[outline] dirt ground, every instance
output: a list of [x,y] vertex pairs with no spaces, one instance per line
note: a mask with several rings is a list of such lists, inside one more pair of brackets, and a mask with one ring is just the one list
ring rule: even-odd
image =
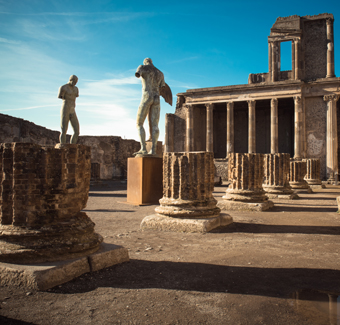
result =
[[[206,234],[141,231],[139,227],[143,217],[154,213],[155,206],[135,206],[126,204],[126,183],[110,181],[91,187],[89,201],[85,211],[96,224],[96,231],[104,237],[105,242],[121,245],[129,249],[130,261],[94,273],[86,274],[70,282],[44,292],[28,292],[19,288],[0,287],[0,324],[340,324],[340,277],[340,215],[336,213],[337,207],[335,198],[340,195],[340,186],[329,186],[312,194],[301,195],[301,199],[292,201],[273,200],[276,206],[270,212],[229,212],[235,221],[232,226]],[[226,186],[215,187],[214,197],[221,199]],[[329,305],[329,298],[335,303]]]

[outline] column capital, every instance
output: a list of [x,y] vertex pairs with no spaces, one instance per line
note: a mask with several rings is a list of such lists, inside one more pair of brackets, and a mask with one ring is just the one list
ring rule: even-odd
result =
[[249,106],[254,105],[255,105],[256,101],[257,100],[247,100]]
[[276,106],[278,105],[278,98],[273,98],[272,97],[271,102],[272,107],[273,105]]
[[329,25],[333,25],[334,19],[333,19],[329,17],[329,18],[326,19],[326,24]]
[[208,110],[209,109],[213,110],[214,106],[214,104],[212,103],[206,103],[205,106]]
[[227,106],[227,109],[233,108],[234,106],[234,102],[232,101],[228,102],[226,102]]
[[325,95],[323,98],[323,100],[327,102],[330,101],[335,101],[335,102],[339,99],[339,95],[335,94],[331,94],[329,95]]
[[293,97],[294,99],[295,104],[300,104],[302,99],[302,97],[300,96],[295,96]]

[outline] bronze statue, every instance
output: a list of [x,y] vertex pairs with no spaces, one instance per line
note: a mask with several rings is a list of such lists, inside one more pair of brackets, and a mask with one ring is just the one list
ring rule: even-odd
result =
[[59,88],[58,98],[62,99],[63,101],[61,109],[61,126],[60,143],[65,145],[66,141],[66,134],[68,127],[69,121],[74,131],[73,137],[72,135],[71,139],[69,143],[76,144],[78,139],[79,133],[79,124],[77,116],[75,111],[76,101],[76,97],[79,97],[79,91],[76,86],[78,79],[78,77],[74,75],[71,75],[68,83],[64,85]]
[[[137,156],[152,155],[156,154],[156,148],[159,135],[159,130],[158,126],[160,114],[160,95],[164,98],[166,102],[172,105],[172,93],[170,87],[165,82],[163,73],[154,66],[150,58],[146,58],[143,62],[143,65],[138,66],[135,76],[139,79],[141,76],[142,84],[142,97],[137,114],[137,127],[140,139],[141,149],[133,155]],[[152,148],[148,154],[146,148],[145,131],[143,125],[147,115],[148,117],[150,135],[152,142]]]

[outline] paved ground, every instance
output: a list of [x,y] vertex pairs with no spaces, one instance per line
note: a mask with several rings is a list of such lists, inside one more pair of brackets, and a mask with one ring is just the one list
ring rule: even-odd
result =
[[[340,196],[340,187],[330,186],[313,194],[302,195],[300,200],[280,202],[276,200],[274,209],[269,212],[231,212],[235,223],[230,227],[206,234],[167,233],[138,230],[143,217],[154,213],[155,206],[134,206],[123,203],[126,199],[126,183],[108,182],[92,187],[86,212],[96,224],[96,231],[103,235],[105,242],[121,245],[129,249],[131,261],[91,274],[86,274],[68,283],[44,292],[29,292],[19,289],[0,287],[0,324],[225,324],[340,324],[340,272],[340,217],[337,213],[336,196]],[[227,187],[215,187],[215,196],[219,200]],[[329,299],[335,303],[329,305]]]

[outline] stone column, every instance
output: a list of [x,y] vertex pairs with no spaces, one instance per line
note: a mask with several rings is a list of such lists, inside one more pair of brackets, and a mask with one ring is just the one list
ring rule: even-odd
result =
[[234,102],[228,102],[227,105],[227,149],[227,154],[233,152],[234,152]]
[[272,71],[273,67],[272,56],[272,44],[273,44],[272,42],[268,42],[268,56],[269,70],[268,68],[269,79],[270,81],[274,81],[273,78]]
[[227,155],[228,161],[228,178],[231,183],[226,191],[226,194],[221,201],[218,202],[218,206],[222,209],[229,210],[250,210],[259,211],[266,210],[272,207],[273,203],[269,201],[263,189],[262,185],[264,173],[263,164],[264,166],[264,154],[253,154],[231,153]]
[[296,80],[295,71],[295,42],[293,39],[291,44],[292,46],[292,71],[291,69],[292,73],[292,78],[290,79],[295,80]]
[[169,114],[168,112],[165,116],[165,137],[164,152],[173,152],[174,150],[174,114]]
[[214,105],[210,103],[205,105],[206,107],[206,151],[209,152],[213,152],[213,111]]
[[334,68],[334,49],[333,30],[333,20],[329,18],[329,19],[326,20],[327,32],[327,78],[335,77]]
[[278,80],[279,68],[279,55],[280,57],[279,51],[279,47],[278,42],[272,42],[272,80],[273,82]]
[[220,209],[216,206],[217,200],[213,197],[214,181],[214,161],[212,152],[191,152],[177,153],[165,153],[163,156],[163,196],[160,200],[160,206],[155,209],[156,215],[152,215],[143,219],[141,226],[142,229],[155,229],[169,231],[200,232],[205,232],[217,227],[227,225],[232,222],[232,218],[228,215],[224,214],[220,214]]
[[274,99],[271,99],[271,154],[278,153],[279,149],[278,151],[278,100],[277,98],[272,98]]
[[249,100],[248,103],[248,107],[249,123],[248,128],[249,126],[248,143],[248,153],[255,153],[256,151],[256,116],[255,107],[256,101],[254,100]]
[[301,96],[296,96],[294,97],[295,123],[295,129],[294,150],[294,159],[302,159],[303,157],[303,135],[304,117],[304,113],[302,100]]
[[338,179],[338,146],[337,123],[337,110],[336,103],[339,98],[340,97],[334,94],[324,96],[324,101],[328,102],[327,103],[327,121],[326,150],[326,163],[328,182],[332,183],[337,183]]
[[314,159],[309,158],[307,159],[303,159],[303,161],[305,161],[307,165],[305,166],[307,167],[305,179],[310,187],[313,189],[314,188],[322,188],[326,187],[322,184],[320,177],[320,159],[318,159],[314,158]]
[[294,73],[295,80],[298,80],[299,78],[299,48],[300,40],[298,39],[294,39],[294,45],[295,51],[294,58],[295,64],[294,68],[292,65],[292,71],[293,69],[295,70]]
[[274,154],[264,154],[264,179],[263,188],[269,198],[272,199],[276,198],[281,199],[294,199],[299,198],[294,192],[289,184],[290,160],[290,155],[286,153],[276,153]]
[[30,143],[2,143],[0,149],[0,261],[11,263],[27,263],[27,264],[69,259],[88,255],[98,250],[103,238],[94,232],[94,224],[86,214],[80,211],[85,208],[88,198],[91,168],[91,157],[90,148],[82,145],[70,144],[60,145],[56,148],[46,148]]
[[293,190],[298,193],[312,193],[312,191],[310,187],[304,178],[307,172],[307,166],[306,161],[296,161],[292,160],[291,162],[290,160],[290,174],[289,183]]
[[194,137],[193,118],[193,105],[186,105],[187,110],[186,127],[186,150],[187,152],[194,151]]

